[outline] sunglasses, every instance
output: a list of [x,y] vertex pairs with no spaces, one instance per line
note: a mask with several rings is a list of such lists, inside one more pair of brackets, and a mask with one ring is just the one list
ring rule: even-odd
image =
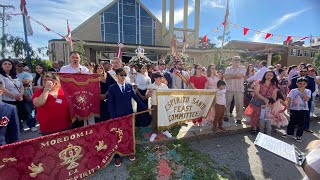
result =
[[166,65],[164,64],[158,64],[161,65]]
[[126,77],[128,75],[126,74],[117,74],[122,77]]

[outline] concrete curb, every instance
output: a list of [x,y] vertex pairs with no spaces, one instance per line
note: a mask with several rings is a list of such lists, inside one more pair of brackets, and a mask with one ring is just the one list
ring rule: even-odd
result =
[[251,129],[251,127],[247,125],[243,124],[242,123],[242,127],[236,126],[232,126],[226,127],[225,126],[226,132],[215,132],[215,134],[211,128],[212,127],[207,127],[200,131],[200,129],[196,131],[195,130],[191,131],[183,131],[178,133],[177,137],[173,137],[169,139],[168,138],[164,138],[153,142],[147,141],[136,140],[136,145],[142,145],[142,146],[159,144],[163,144],[177,140],[185,140],[195,141],[199,142],[201,138],[202,139],[215,138],[227,136],[236,134],[249,133]]

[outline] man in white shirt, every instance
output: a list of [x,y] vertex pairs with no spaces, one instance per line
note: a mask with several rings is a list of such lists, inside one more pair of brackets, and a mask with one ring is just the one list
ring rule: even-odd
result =
[[75,73],[90,74],[90,73],[89,69],[84,66],[80,65],[80,54],[76,51],[71,51],[70,54],[69,58],[70,64],[62,67],[60,70],[61,73]]
[[247,79],[248,83],[249,82],[256,80],[261,81],[265,73],[268,71],[267,66],[267,61],[261,61],[259,64],[259,68],[260,68],[255,74]]

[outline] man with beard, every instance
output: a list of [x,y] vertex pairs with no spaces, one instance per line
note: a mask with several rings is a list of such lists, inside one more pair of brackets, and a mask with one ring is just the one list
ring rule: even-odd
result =
[[171,75],[172,81],[172,89],[188,89],[189,85],[188,80],[189,82],[189,74],[185,71],[183,69],[183,62],[181,60],[177,60],[179,61],[176,61],[175,68],[173,71]]

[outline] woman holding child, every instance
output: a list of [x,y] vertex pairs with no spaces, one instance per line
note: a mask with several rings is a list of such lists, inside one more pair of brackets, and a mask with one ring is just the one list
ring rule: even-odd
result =
[[268,105],[269,103],[269,98],[271,98],[275,99],[277,98],[272,96],[276,94],[273,92],[279,90],[278,85],[278,80],[274,72],[272,71],[267,71],[264,75],[261,81],[256,83],[254,87],[255,96],[254,97],[251,101],[249,105],[246,109],[244,114],[250,117],[251,117],[250,125],[252,126],[252,134],[257,134],[257,130],[259,122],[261,107],[263,104]]

